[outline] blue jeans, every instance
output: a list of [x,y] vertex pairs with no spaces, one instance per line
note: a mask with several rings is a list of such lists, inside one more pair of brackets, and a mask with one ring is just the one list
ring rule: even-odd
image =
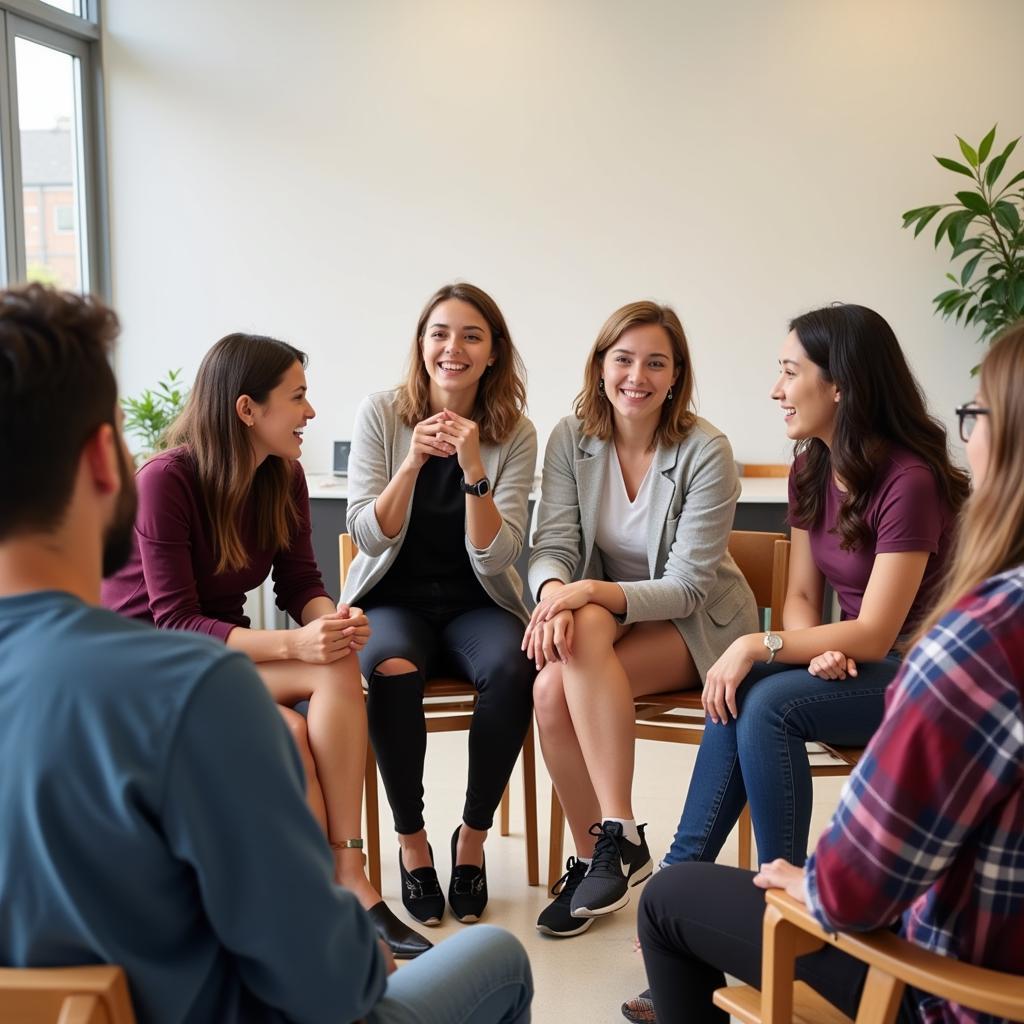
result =
[[879,726],[884,712],[884,692],[901,665],[898,657],[858,665],[858,675],[841,680],[819,679],[803,668],[780,664],[755,666],[739,688],[736,699],[739,716],[722,725],[707,720],[685,804],[673,843],[663,862],[714,861],[745,805],[749,801],[760,863],[782,857],[799,866],[806,860],[812,801],[811,777],[805,742],[816,740],[839,746],[864,746]]
[[517,939],[502,929],[486,925],[477,925],[441,942],[438,946],[403,966],[389,977],[384,996],[367,1017],[368,1024],[528,1024],[533,990],[532,976],[527,954]]

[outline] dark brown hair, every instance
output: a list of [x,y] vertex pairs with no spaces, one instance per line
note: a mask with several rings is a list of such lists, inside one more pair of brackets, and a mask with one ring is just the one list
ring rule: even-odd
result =
[[296,361],[305,367],[307,355],[287,343],[264,336],[234,333],[219,340],[204,357],[184,410],[168,431],[167,446],[185,446],[194,460],[200,487],[209,513],[217,556],[216,573],[245,568],[249,558],[239,536],[239,519],[242,507],[251,492],[254,502],[258,545],[263,549],[286,550],[299,516],[292,494],[293,463],[270,454],[253,473],[254,453],[247,429],[235,411],[237,399],[245,394],[261,405]]
[[967,473],[950,463],[945,427],[927,412],[923,391],[913,375],[890,325],[877,312],[859,305],[836,304],[800,315],[789,324],[809,358],[817,365],[825,382],[836,385],[840,396],[836,409],[831,449],[817,437],[798,441],[794,449],[800,458],[796,472],[797,502],[793,524],[805,529],[817,525],[823,513],[826,490],[833,471],[847,488],[834,529],[846,551],[870,540],[870,529],[864,518],[882,455],[889,446],[898,445],[914,453],[931,468],[940,494],[956,515],[970,491]]
[[678,376],[672,387],[672,397],[663,404],[659,421],[650,446],[678,444],[695,424],[696,417],[693,407],[695,381],[685,332],[675,310],[650,301],[637,301],[621,307],[611,314],[600,330],[587,360],[583,387],[575,399],[574,411],[582,422],[582,433],[605,440],[611,439],[613,431],[612,405],[600,389],[604,353],[615,344],[626,331],[639,325],[652,324],[663,327],[669,339]]
[[430,415],[429,394],[430,379],[424,363],[422,348],[427,323],[432,312],[439,303],[451,299],[463,301],[473,306],[485,320],[490,330],[494,362],[480,378],[472,418],[478,425],[480,441],[487,443],[501,443],[509,437],[523,416],[526,406],[526,372],[521,358],[513,343],[503,315],[494,300],[480,288],[464,282],[445,285],[432,295],[421,312],[410,351],[405,382],[397,390],[397,413],[407,426],[412,427]]
[[116,424],[117,386],[108,360],[120,327],[115,313],[96,298],[80,296],[35,284],[0,292],[0,481],[0,541],[19,533],[52,531],[60,525],[72,495],[82,448],[102,424]]

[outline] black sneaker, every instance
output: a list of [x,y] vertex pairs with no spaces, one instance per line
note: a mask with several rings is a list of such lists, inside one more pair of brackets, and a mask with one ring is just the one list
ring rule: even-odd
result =
[[592,826],[589,832],[598,837],[590,870],[579,885],[571,901],[572,917],[585,918],[608,914],[620,909],[629,902],[628,887],[637,885],[652,874],[653,864],[644,834],[645,825],[639,825],[640,843],[635,845],[623,837],[622,826],[619,822],[606,821]]
[[570,909],[572,897],[586,874],[588,865],[571,856],[566,863],[566,873],[551,887],[550,894],[556,898],[542,911],[537,920],[537,931],[555,937],[571,937],[586,931],[593,923],[592,918],[581,919],[572,917]]

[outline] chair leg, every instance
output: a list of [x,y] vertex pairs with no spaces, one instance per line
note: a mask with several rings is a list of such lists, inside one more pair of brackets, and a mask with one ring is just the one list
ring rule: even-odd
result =
[[365,775],[365,803],[366,831],[364,840],[367,854],[369,882],[381,894],[381,866],[377,766],[372,747],[368,742]]
[[539,884],[538,820],[537,811],[537,800],[534,733],[532,715],[522,751],[524,798],[525,838],[526,843],[528,884],[533,887]]
[[752,857],[752,824],[749,804],[745,804],[737,823],[738,835],[738,865],[741,869],[750,870]]
[[565,821],[564,813],[554,786],[552,786],[551,795],[551,807],[549,853],[548,884],[549,888],[560,878],[564,871],[562,861]]
[[510,833],[510,784],[507,784],[502,795],[500,806],[500,836],[508,836]]

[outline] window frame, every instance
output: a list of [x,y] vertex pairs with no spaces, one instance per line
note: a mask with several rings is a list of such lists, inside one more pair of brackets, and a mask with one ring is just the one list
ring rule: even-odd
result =
[[0,285],[25,280],[27,269],[17,85],[16,38],[22,38],[77,58],[80,70],[79,111],[82,144],[80,153],[82,249],[88,268],[88,291],[110,300],[109,230],[103,94],[99,0],[82,0],[83,16],[74,15],[38,0],[0,0],[0,81],[5,85],[0,100],[0,179],[3,211],[0,217]]

